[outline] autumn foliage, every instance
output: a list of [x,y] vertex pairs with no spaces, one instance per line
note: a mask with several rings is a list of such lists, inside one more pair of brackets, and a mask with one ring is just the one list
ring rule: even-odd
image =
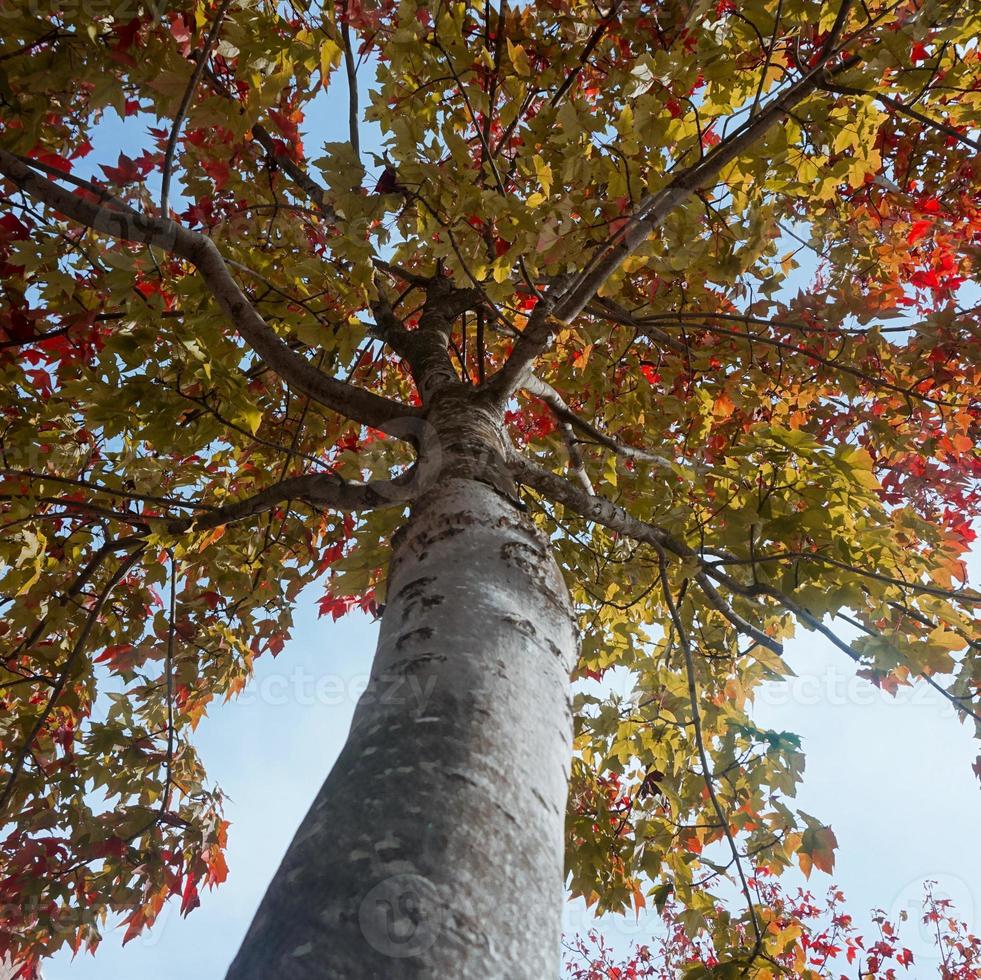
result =
[[[30,971],[59,947],[95,950],[107,925],[122,920],[127,940],[151,923],[169,899],[185,913],[225,877],[223,795],[194,752],[194,727],[247,684],[255,659],[283,651],[298,595],[313,586],[323,616],[383,612],[388,549],[428,457],[421,427],[433,410],[435,377],[499,410],[510,478],[564,570],[581,630],[567,847],[569,888],[604,912],[665,899],[671,963],[784,965],[799,972],[830,943],[867,961],[889,934],[859,943],[837,906],[781,894],[772,876],[789,867],[832,871],[834,830],[792,803],[805,763],[796,735],[757,727],[751,709],[760,685],[787,677],[782,642],[804,631],[822,635],[884,691],[928,683],[977,726],[979,594],[965,580],[981,495],[981,319],[972,280],[981,254],[981,9],[958,1],[548,0],[511,5],[350,0],[339,4],[182,0],[164,5],[0,0],[0,573],[4,619],[0,627],[0,949]],[[701,883],[706,873],[729,876],[743,902],[724,915]],[[618,702],[602,683],[612,667],[633,675],[637,699]],[[325,115],[353,120],[342,139],[323,141]],[[600,976],[667,976],[636,956],[630,972]],[[963,938],[963,963],[977,964],[976,941]],[[880,962],[904,966],[895,947]]]
[[[772,958],[759,964],[753,976],[765,980],[780,976],[816,980],[823,978],[847,980],[851,975],[886,980],[917,975],[915,954],[902,941],[909,929],[922,926],[932,939],[931,959],[938,961],[929,971],[943,980],[973,980],[981,971],[981,939],[971,933],[950,900],[936,894],[936,882],[925,882],[921,921],[907,924],[908,914],[905,910],[894,923],[881,908],[870,911],[866,934],[845,907],[845,895],[832,885],[821,900],[804,888],[788,894],[764,869],[757,869],[750,883],[765,910],[766,931],[774,937]],[[740,964],[727,959],[727,949],[717,950],[709,939],[689,929],[682,909],[666,894],[657,902],[661,920],[658,937],[649,943],[632,944],[626,955],[618,955],[600,933],[594,930],[565,942],[564,976],[571,980],[697,980],[710,977],[740,977]]]

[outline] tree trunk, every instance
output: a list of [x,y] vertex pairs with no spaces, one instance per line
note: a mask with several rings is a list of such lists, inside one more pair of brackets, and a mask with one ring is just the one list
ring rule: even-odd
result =
[[305,980],[311,978],[482,980],[552,980],[558,976],[563,885],[563,829],[571,746],[569,683],[576,643],[567,591],[545,541],[513,501],[482,481],[451,476],[419,502],[394,544],[387,598],[370,685],[358,704],[347,743],[290,846],[227,976],[231,980]]

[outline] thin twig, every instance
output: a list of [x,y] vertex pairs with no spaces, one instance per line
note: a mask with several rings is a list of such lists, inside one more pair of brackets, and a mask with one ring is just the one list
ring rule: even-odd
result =
[[198,55],[196,67],[184,92],[173,122],[166,147],[162,172],[160,213],[166,219],[169,215],[169,193],[174,155],[179,134],[189,107],[199,84],[231,0],[222,0],[205,40],[202,51]]
[[3,790],[0,794],[0,814],[5,812],[17,780],[36,739],[48,720],[66,684],[74,666],[81,654],[105,604],[114,588],[125,576],[142,555],[147,545],[143,545],[122,561],[101,591],[90,609],[76,641],[64,663],[57,681],[53,685],[47,702],[15,757]]
[[667,573],[667,558],[662,547],[655,545],[659,558],[660,577],[670,616],[679,637],[686,665],[688,691],[692,714],[693,731],[703,773],[704,782],[718,819],[727,840],[740,881],[741,889],[746,900],[756,943],[749,959],[750,965],[755,959],[763,946],[763,936],[735,840],[728,819],[716,792],[705,746],[698,703],[698,696],[694,662],[690,641],[674,600]]
[[[344,18],[341,23],[341,33],[343,44],[343,50],[348,84],[349,104],[349,131],[351,147],[359,168],[363,172],[361,160],[359,126],[359,98],[357,78],[357,69],[351,44],[351,37],[347,17],[349,4],[345,4]],[[357,182],[360,187],[361,180]]]

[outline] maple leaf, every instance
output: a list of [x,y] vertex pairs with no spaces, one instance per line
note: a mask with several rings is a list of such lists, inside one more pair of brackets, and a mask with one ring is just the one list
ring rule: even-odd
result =
[[803,831],[802,840],[797,852],[798,860],[802,871],[808,879],[813,866],[830,875],[833,871],[835,858],[835,851],[838,845],[834,834],[830,827],[810,826]]

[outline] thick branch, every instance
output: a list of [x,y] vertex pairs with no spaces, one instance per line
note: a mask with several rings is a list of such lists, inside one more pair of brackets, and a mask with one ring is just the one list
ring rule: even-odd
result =
[[350,511],[373,509],[395,505],[402,505],[411,498],[415,471],[410,470],[405,476],[393,480],[368,483],[350,483],[331,473],[308,474],[285,479],[246,498],[218,508],[211,507],[201,516],[172,521],[168,527],[175,533],[191,529],[208,530],[266,512],[289,500],[301,500],[314,507]]
[[622,228],[595,251],[572,282],[556,295],[554,286],[544,301],[539,303],[505,365],[490,385],[501,389],[500,394],[506,396],[522,383],[533,362],[544,350],[554,329],[570,322],[583,311],[606,282],[664,220],[694,194],[710,186],[723,169],[748,149],[771,128],[785,120],[796,106],[821,86],[857,63],[857,58],[850,58],[831,70],[826,67],[830,52],[819,63],[697,162],[680,173],[659,191],[645,196]]
[[696,163],[686,169],[660,190],[645,197],[617,235],[598,249],[586,264],[579,276],[557,301],[553,315],[566,324],[580,313],[603,285],[620,266],[676,208],[698,191],[706,188],[716,179],[723,168],[732,162],[775,125],[784,121],[792,110],[831,76],[853,66],[856,59],[850,59],[832,72],[827,71],[825,60],[811,69],[757,115],[750,119]]
[[[407,330],[401,320],[394,312],[391,303],[379,287],[380,296],[372,305],[380,336],[408,365],[424,404],[428,404],[436,392],[448,387],[457,387],[461,384],[451,361],[449,348],[454,322],[462,313],[479,305],[482,298],[476,289],[455,289],[449,280],[438,275],[421,282],[426,295],[417,329]],[[402,274],[383,263],[378,263],[387,271],[391,271],[403,278]]]
[[726,601],[710,581],[704,572],[698,572],[695,578],[713,607],[723,615],[737,631],[750,637],[757,643],[777,654],[782,656],[783,650],[782,644],[772,638],[739,615]]
[[201,274],[215,299],[248,344],[287,385],[317,402],[353,420],[379,428],[396,418],[419,414],[418,409],[405,406],[323,374],[281,339],[252,305],[232,276],[213,240],[165,218],[154,218],[110,209],[69,193],[53,182],[43,177],[9,153],[0,149],[0,172],[27,194],[71,219],[120,240],[159,247],[192,263]]
[[508,458],[508,466],[515,480],[533,489],[554,502],[559,503],[586,519],[602,525],[639,541],[664,548],[679,557],[697,556],[693,550],[662,529],[634,518],[623,508],[602,496],[590,495],[564,478],[520,456],[515,452]]
[[[856,657],[854,651],[798,602],[774,587],[763,583],[745,584],[720,571],[715,563],[704,560],[695,550],[663,529],[633,517],[623,508],[604,497],[588,494],[574,484],[513,452],[509,458],[509,467],[516,480],[587,519],[636,540],[670,552],[678,558],[694,562],[698,569],[696,575],[711,604],[742,632],[771,649],[775,641],[741,619],[725,602],[709,579],[713,579],[733,593],[749,599],[769,598],[781,605],[811,628],[819,631],[841,649]],[[888,576],[817,555],[800,555],[801,558],[811,557],[870,579],[903,589],[955,600],[968,604],[976,604],[980,601],[975,594],[940,589]]]

